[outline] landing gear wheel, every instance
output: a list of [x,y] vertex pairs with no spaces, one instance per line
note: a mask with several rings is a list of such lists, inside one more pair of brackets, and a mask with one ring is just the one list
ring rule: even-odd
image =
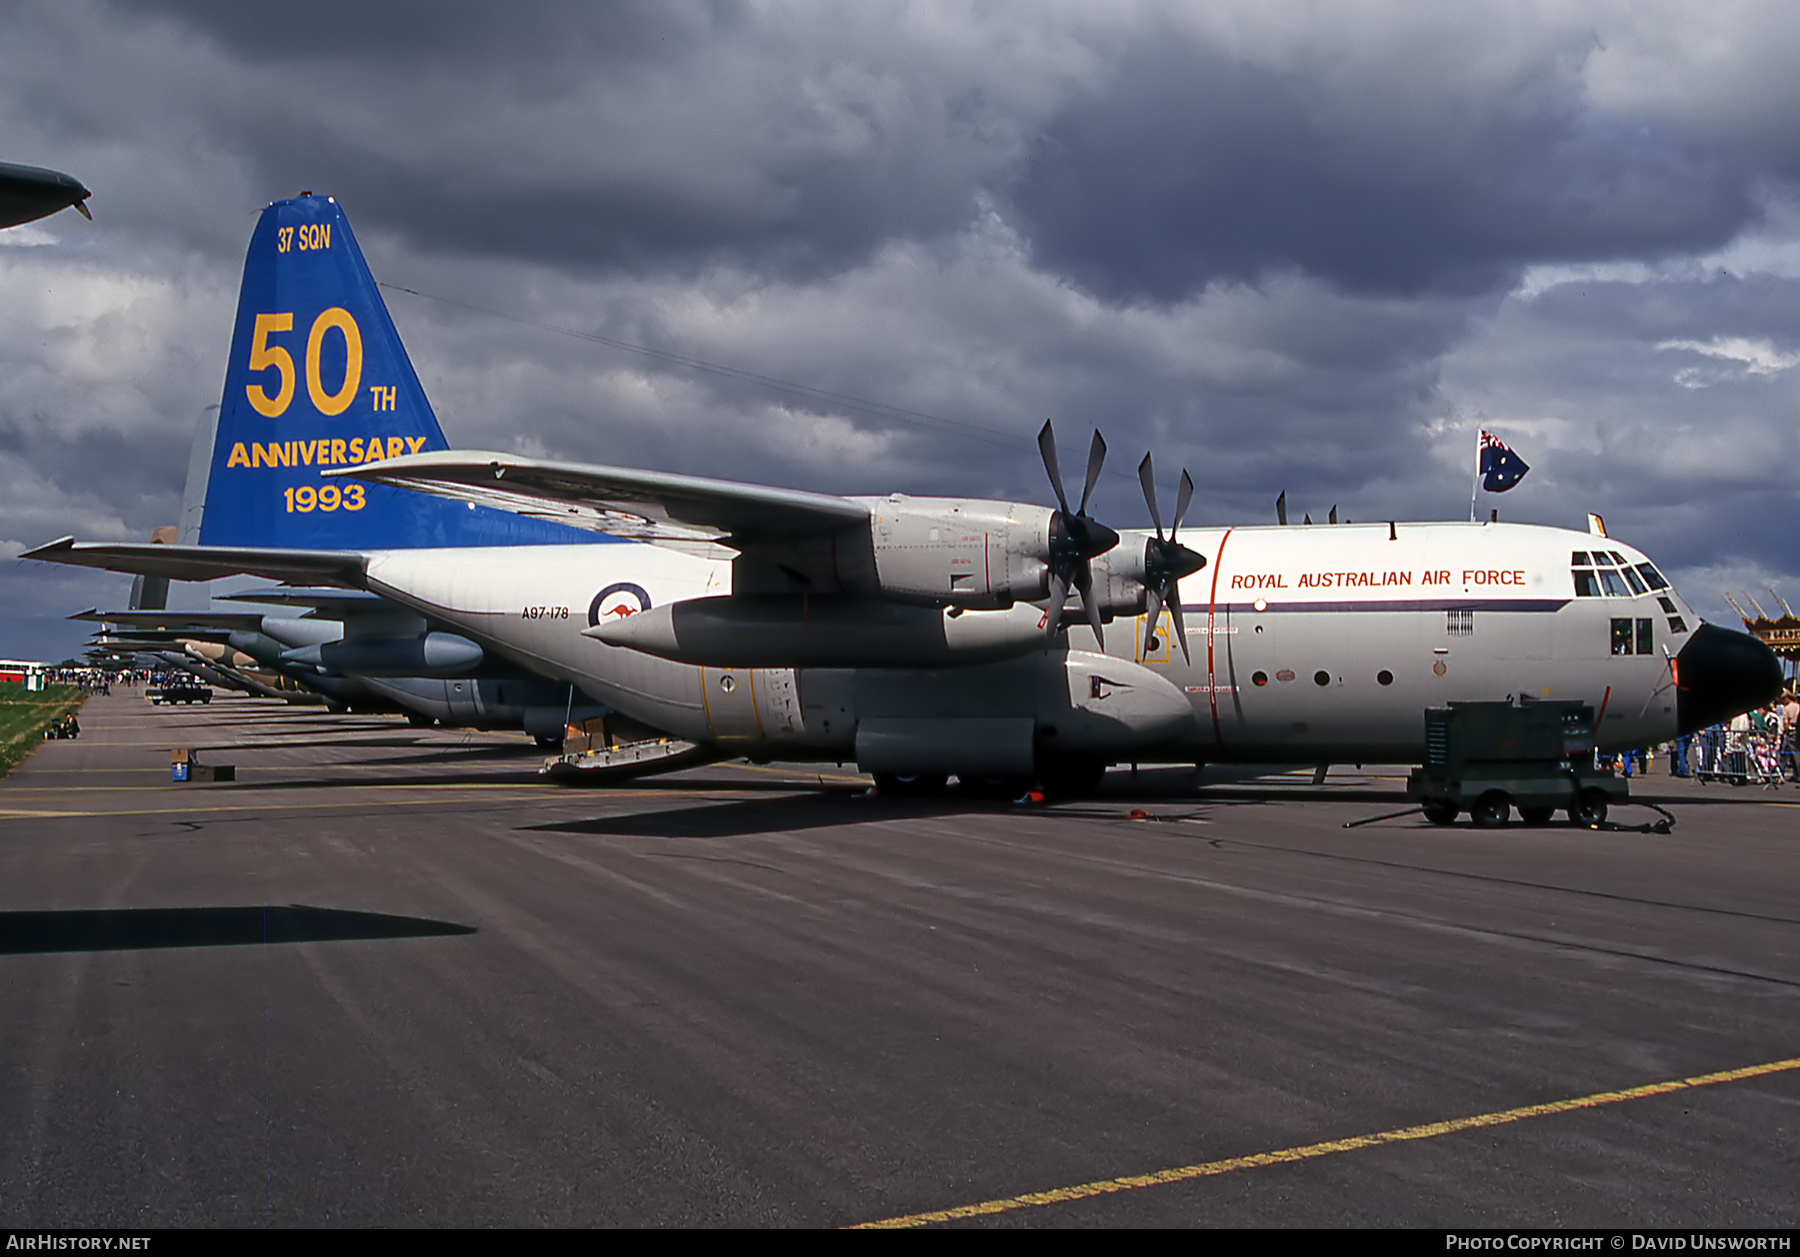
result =
[[1105,775],[1107,765],[1103,760],[1088,757],[1039,753],[1037,777],[1047,797],[1060,799],[1086,797],[1096,792]]
[[1595,827],[1605,822],[1608,809],[1608,795],[1598,788],[1589,788],[1581,792],[1577,804],[1568,810],[1571,823],[1580,827]]
[[1027,791],[1032,783],[1030,778],[1018,776],[996,774],[986,775],[958,776],[960,790],[971,797],[987,799],[1015,799]]
[[1453,824],[1459,812],[1458,807],[1452,802],[1437,800],[1424,803],[1420,810],[1428,822],[1437,826],[1447,826]]
[[877,793],[882,796],[893,797],[913,797],[939,794],[944,791],[948,778],[946,774],[922,773],[918,774],[876,773],[874,779]]
[[407,721],[410,726],[418,728],[424,728],[432,726],[435,722],[432,716],[416,712],[409,712],[406,716]]
[[1540,827],[1548,824],[1554,814],[1554,808],[1547,806],[1525,806],[1521,805],[1519,809],[1520,815],[1523,821],[1527,826]]
[[1500,791],[1489,791],[1481,796],[1471,809],[1471,818],[1477,828],[1497,828],[1508,824],[1511,812],[1511,802],[1509,796]]

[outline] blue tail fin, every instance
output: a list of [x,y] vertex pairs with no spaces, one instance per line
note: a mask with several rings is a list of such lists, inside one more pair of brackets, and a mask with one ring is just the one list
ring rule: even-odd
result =
[[201,543],[336,550],[362,550],[591,542],[603,539],[589,532],[398,489],[320,477],[320,469],[449,448],[340,206],[330,197],[308,195],[273,203],[262,212],[248,250],[221,406],[214,425],[202,425],[200,441],[210,440],[210,459],[203,463],[198,449],[190,478],[204,469],[204,486],[190,485],[189,498],[203,502],[197,522],[186,518],[184,532]]

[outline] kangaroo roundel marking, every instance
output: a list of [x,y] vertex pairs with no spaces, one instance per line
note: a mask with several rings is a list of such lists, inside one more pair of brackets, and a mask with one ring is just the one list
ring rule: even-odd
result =
[[619,618],[649,610],[652,604],[650,597],[644,587],[632,582],[617,582],[602,589],[591,602],[588,613],[589,626],[596,626],[605,618]]

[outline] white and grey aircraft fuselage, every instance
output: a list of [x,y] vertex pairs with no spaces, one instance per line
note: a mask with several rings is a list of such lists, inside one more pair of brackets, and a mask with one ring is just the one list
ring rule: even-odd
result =
[[[1690,650],[1701,621],[1640,552],[1617,541],[1556,528],[1512,524],[1383,524],[1195,529],[1182,537],[1209,565],[1180,582],[1188,654],[1176,647],[1167,611],[1151,650],[1146,616],[1116,618],[1103,650],[1084,623],[1066,627],[1066,647],[1025,650],[998,662],[923,668],[696,666],[594,639],[583,631],[669,604],[731,595],[732,566],[640,542],[484,552],[402,550],[370,556],[366,587],[493,646],[526,666],[573,681],[595,697],[666,733],[755,758],[858,760],[857,732],[871,720],[930,724],[926,737],[956,748],[1005,734],[1005,720],[1041,746],[1060,737],[1067,752],[1111,761],[1417,762],[1423,753],[1423,709],[1469,698],[1580,699],[1595,708],[1598,745],[1611,750],[1655,744],[1683,730],[1679,659],[1697,673],[1720,670]],[[1016,747],[981,756],[983,768],[1023,767]],[[1717,707],[1688,688],[1689,726]],[[906,767],[924,772],[937,762],[921,756]],[[1042,623],[1042,610],[1030,607],[1030,628]],[[1127,531],[1120,548],[1142,542]]]

